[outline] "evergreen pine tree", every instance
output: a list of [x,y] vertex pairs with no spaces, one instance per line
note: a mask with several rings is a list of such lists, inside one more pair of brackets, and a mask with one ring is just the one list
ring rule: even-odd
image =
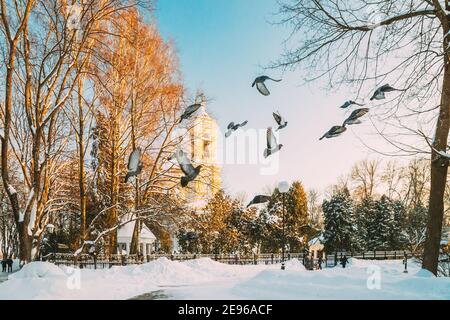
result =
[[420,202],[407,212],[406,224],[402,235],[402,239],[410,251],[415,252],[420,251],[420,250],[424,243],[425,239],[427,224],[427,215],[428,209]]
[[393,203],[388,197],[383,195],[380,200],[375,202],[375,210],[374,215],[369,216],[367,229],[368,233],[368,242],[367,244],[368,250],[388,250],[390,245],[391,228],[393,221]]
[[393,219],[390,231],[389,246],[391,250],[399,250],[404,249],[405,243],[404,239],[402,235],[406,225],[406,209],[401,201],[395,201],[393,204]]
[[368,226],[369,228],[369,223],[375,214],[375,201],[371,198],[365,198],[358,204],[355,211],[356,233],[355,240],[355,244],[356,250],[361,251],[368,251],[368,243],[370,238],[369,233]]
[[324,241],[325,251],[331,253],[331,252],[353,250],[356,230],[353,211],[353,203],[347,190],[335,193],[329,201],[324,201],[323,205],[324,221],[325,219]]

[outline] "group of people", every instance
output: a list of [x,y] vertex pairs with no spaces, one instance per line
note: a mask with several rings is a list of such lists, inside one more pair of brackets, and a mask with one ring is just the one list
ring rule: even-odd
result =
[[2,268],[2,272],[6,272],[11,273],[13,270],[13,260],[10,258],[6,259],[3,259],[1,262]]
[[311,254],[311,257],[307,251],[303,256],[303,265],[309,270],[322,270],[323,259],[322,255],[319,255],[317,262],[315,261],[314,254]]
[[[312,270],[322,270],[322,266],[324,262],[322,255],[319,255],[316,263],[313,255],[312,254],[310,258],[308,254],[303,255],[303,263],[307,269]],[[343,268],[347,268],[346,267],[349,262],[349,258],[345,255],[340,258],[340,263]]]

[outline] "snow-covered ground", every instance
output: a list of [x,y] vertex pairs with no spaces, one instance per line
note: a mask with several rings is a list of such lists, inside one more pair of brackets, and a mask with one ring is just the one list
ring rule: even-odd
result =
[[401,261],[363,261],[354,259],[349,267],[344,270],[340,267],[327,269],[320,271],[306,271],[299,261],[291,261],[287,263],[287,270],[281,271],[279,265],[237,266],[220,264],[209,259],[202,259],[183,262],[174,262],[163,258],[153,262],[138,266],[117,267],[107,270],[76,270],[64,267],[58,267],[48,263],[37,262],[26,265],[22,270],[9,276],[9,280],[0,284],[0,299],[127,299],[157,291],[161,292],[170,299],[349,299],[443,299],[450,300],[450,278],[436,278],[410,262],[409,274],[404,274]]

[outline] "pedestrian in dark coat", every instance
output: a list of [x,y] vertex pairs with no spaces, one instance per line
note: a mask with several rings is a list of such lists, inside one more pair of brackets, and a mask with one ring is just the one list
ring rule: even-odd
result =
[[10,273],[12,272],[13,262],[13,261],[10,257],[7,261],[8,272]]
[[344,268],[345,268],[348,262],[348,259],[345,254],[341,259],[341,263],[343,267]]
[[3,259],[1,262],[2,268],[2,272],[6,272],[7,263],[6,259]]
[[323,259],[321,255],[319,255],[318,262],[318,269],[321,270],[322,270],[322,267]]

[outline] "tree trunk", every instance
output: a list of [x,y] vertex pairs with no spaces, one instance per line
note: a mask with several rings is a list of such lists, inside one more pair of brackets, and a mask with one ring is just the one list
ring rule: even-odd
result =
[[21,264],[24,264],[32,261],[31,253],[32,251],[32,237],[28,235],[28,232],[27,223],[21,223],[19,227],[19,253]]
[[81,218],[80,233],[81,241],[86,240],[86,205],[87,201],[86,188],[85,165],[84,164],[85,159],[84,132],[84,122],[83,103],[82,99],[83,87],[83,80],[81,76],[78,85],[79,89],[78,94],[78,103],[79,129],[78,127],[79,135],[78,140],[79,156],[79,185],[80,207],[80,214]]
[[[140,219],[139,213],[137,213],[137,220],[136,220],[131,242],[130,249],[130,254],[135,254],[139,253],[140,247],[140,238],[142,226],[142,223]],[[136,145],[136,111],[135,107],[136,99],[133,85],[133,95],[131,103],[131,137],[132,149],[135,150],[137,146]],[[136,175],[135,188],[135,195],[134,208],[135,212],[138,212],[140,204],[139,179]],[[137,64],[135,61],[135,68],[134,72],[136,75],[137,69]],[[137,62],[137,49],[135,59]]]
[[[109,221],[108,226],[112,228],[118,225],[119,221],[118,216],[118,211],[117,206],[119,202],[119,160],[119,156],[118,147],[119,136],[118,132],[119,128],[118,119],[117,120],[118,114],[115,110],[114,116],[112,120],[112,139],[111,162],[111,184],[110,189],[111,205],[112,207],[109,214]],[[109,254],[117,254],[117,228],[112,231],[109,237]]]
[[[139,247],[142,227],[142,223],[139,216],[138,215],[135,225],[132,238],[130,249],[130,254],[135,254],[139,253],[140,245]],[[135,195],[135,210],[137,211],[139,208],[139,180],[140,179],[136,178]]]
[[28,238],[28,234],[26,228],[24,234],[24,227],[25,223],[19,221],[20,209],[17,192],[10,188],[9,169],[8,157],[9,155],[9,139],[11,123],[12,103],[12,92],[14,67],[15,63],[16,44],[11,44],[9,57],[7,67],[5,86],[5,99],[4,122],[4,130],[2,140],[1,168],[3,185],[10,201],[17,227],[18,225],[19,240],[20,246],[19,257],[21,264],[29,262],[31,257],[31,242]]
[[137,218],[134,229],[133,234],[130,250],[130,254],[136,254],[141,253],[143,252],[139,252],[140,247],[139,245],[140,241],[140,237],[142,226],[142,222],[138,219]]
[[439,252],[444,214],[444,195],[446,187],[448,170],[449,160],[439,154],[437,151],[446,151],[449,131],[450,119],[450,65],[448,57],[445,57],[445,66],[440,110],[436,128],[435,138],[433,142],[433,147],[431,161],[431,184],[429,206],[427,230],[422,267],[437,275],[438,267]]

